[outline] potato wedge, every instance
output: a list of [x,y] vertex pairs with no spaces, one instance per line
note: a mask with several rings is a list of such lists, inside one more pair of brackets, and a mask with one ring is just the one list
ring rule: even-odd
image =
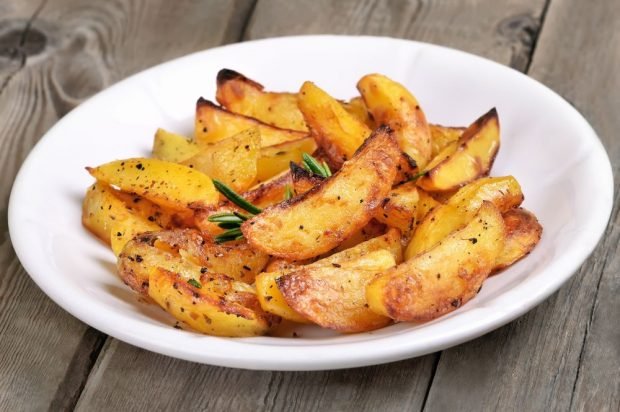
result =
[[159,128],[155,134],[152,151],[152,157],[162,160],[177,163],[179,163],[189,158],[198,153],[200,147],[195,143],[183,136],[178,134],[172,133],[163,129]]
[[201,145],[200,151],[193,156],[181,162],[183,164],[199,171],[214,179],[220,180],[238,192],[244,191],[251,187],[257,178],[257,166],[260,155],[261,138],[258,128],[251,128],[240,132],[232,136],[207,145]]
[[398,228],[401,232],[407,236],[412,232],[415,225],[418,214],[417,209],[420,197],[416,184],[412,181],[393,188],[383,201],[381,208],[377,209],[375,215],[375,219],[393,228]]
[[295,163],[290,163],[290,168],[294,191],[296,195],[300,195],[306,193],[325,180],[324,176],[317,175],[307,170],[299,165]]
[[504,221],[498,208],[490,202],[484,201],[475,215],[464,228],[451,234],[435,247],[380,275],[369,284],[366,290],[366,296],[371,310],[380,315],[387,316],[397,321],[425,322],[436,318],[454,310],[467,302],[477,294],[485,280],[491,272],[504,245],[505,233]]
[[159,225],[142,218],[137,219],[133,216],[122,220],[113,222],[110,228],[110,245],[113,252],[118,257],[127,243],[137,235],[147,232],[163,230]]
[[374,130],[377,127],[373,119],[369,113],[367,108],[362,97],[358,96],[351,99],[347,102],[341,102],[343,108],[360,122],[366,125],[370,130]]
[[97,182],[89,187],[84,198],[82,208],[82,222],[84,227],[107,244],[111,245],[111,234],[115,223],[122,222],[126,220],[130,220],[134,221],[136,226],[139,225],[162,229],[155,223],[135,212],[131,208],[131,204],[127,204],[117,195],[121,193],[103,183]]
[[239,73],[229,69],[223,69],[218,72],[217,83],[216,100],[229,111],[257,119],[267,124],[281,128],[306,132],[307,128],[301,112],[297,108],[297,93],[265,92],[263,86]]
[[402,85],[380,74],[371,74],[365,76],[358,82],[357,87],[364,100],[366,106],[377,124],[386,124],[393,129],[401,150],[414,159],[419,168],[423,169],[431,158],[431,139],[430,130],[424,114],[416,98]]
[[230,112],[222,108],[207,100],[200,98],[197,102],[194,139],[198,144],[213,143],[232,136],[247,129],[258,128],[261,136],[261,147],[271,146],[285,142],[297,140],[308,136],[308,133],[291,130],[278,128],[267,124],[253,118]]
[[186,263],[190,263],[199,267],[205,273],[222,273],[236,280],[252,284],[256,275],[261,272],[267,263],[269,257],[261,252],[253,250],[244,242],[231,242],[224,244],[216,244],[206,235],[194,230],[187,229],[144,233],[138,236],[126,244],[119,256],[118,265],[118,271],[124,282],[139,293],[145,294],[148,289],[148,283],[144,283],[148,277],[149,269],[153,267],[162,267],[168,270],[177,271],[179,267]]
[[151,271],[149,278],[149,296],[164,309],[177,319],[184,322],[192,328],[200,332],[211,335],[232,337],[259,336],[267,333],[278,320],[275,316],[265,313],[261,309],[255,294],[251,290],[243,289],[239,291],[237,287],[238,282],[224,276],[213,277],[209,275],[200,275],[200,271],[195,275],[200,276],[200,281],[194,280],[194,285],[189,283],[178,274],[161,268],[156,268]]
[[290,162],[301,162],[303,153],[312,154],[317,148],[316,143],[312,137],[308,137],[293,141],[287,142],[272,146],[265,147],[260,150],[260,156],[257,163],[257,182],[265,181],[274,176],[288,169]]
[[282,202],[285,198],[286,187],[293,184],[290,171],[287,170],[277,175],[266,181],[255,186],[242,194],[245,199],[253,204],[263,208]]
[[507,211],[503,215],[504,222],[506,227],[506,237],[503,249],[497,259],[495,265],[493,272],[501,271],[529,254],[540,241],[542,234],[542,227],[534,215],[530,212],[522,208],[516,208]]
[[345,239],[368,223],[372,217],[374,210],[389,191],[396,172],[396,164],[401,152],[389,128],[383,127],[377,129],[350,161],[346,162],[339,171],[309,192],[290,200],[268,208],[242,225],[242,231],[245,237],[254,248],[275,256],[295,260],[317,256],[334,248]]
[[414,232],[405,254],[406,260],[410,259],[419,254],[428,251],[450,234],[464,226],[478,210],[483,201],[491,201],[502,213],[520,205],[523,200],[523,195],[519,183],[511,176],[502,177],[482,178],[465,186],[449,199],[448,203],[438,206],[421,221]]
[[329,253],[337,253],[352,248],[359,244],[386,233],[387,227],[383,224],[374,219],[371,219],[365,226],[355,231],[345,239]]
[[138,195],[119,191],[120,190],[111,189],[116,197],[123,201],[126,205],[127,209],[151,222],[155,223],[164,229],[171,229],[183,227],[185,228],[194,227],[194,218],[192,210],[178,211],[174,211],[154,203]]
[[431,159],[433,158],[446,147],[450,143],[458,141],[462,134],[467,128],[461,127],[452,127],[444,126],[433,124],[429,124],[429,127],[431,135]]
[[292,273],[277,278],[276,283],[286,302],[293,310],[320,326],[348,333],[373,330],[385,326],[390,322],[390,318],[374,313],[369,309],[365,294],[366,285],[372,281],[378,273],[394,266],[395,262],[391,252],[380,250],[371,253],[363,258],[366,262],[354,261],[347,266],[333,267],[326,266],[306,267]]
[[493,108],[477,120],[463,132],[456,144],[451,143],[437,155],[442,157],[440,162],[433,160],[432,166],[424,169],[428,172],[418,180],[418,185],[428,191],[445,191],[457,188],[482,176],[488,175],[500,146],[500,136],[499,121],[496,109]]
[[107,184],[119,187],[122,191],[134,193],[169,209],[180,211],[204,207],[216,204],[219,199],[219,194],[208,176],[186,166],[151,158],[132,158],[113,161],[94,168],[90,167],[85,168],[94,178]]
[[311,82],[305,82],[299,92],[298,105],[311,132],[317,143],[334,163],[341,164],[352,157],[357,150],[371,133],[371,129],[347,112],[339,102],[324,91]]
[[277,284],[277,279],[286,273],[278,271],[273,272],[264,272],[256,276],[255,282],[257,297],[263,310],[287,320],[299,323],[311,323],[307,318],[298,313],[288,305],[284,296],[280,291]]

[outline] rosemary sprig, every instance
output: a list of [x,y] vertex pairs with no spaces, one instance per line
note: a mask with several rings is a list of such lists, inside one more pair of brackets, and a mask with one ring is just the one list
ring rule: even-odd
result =
[[415,181],[421,177],[422,177],[428,174],[428,171],[422,171],[412,176],[409,180],[410,181]]
[[302,153],[302,164],[305,169],[313,173],[323,177],[331,177],[332,173],[329,167],[325,161],[321,163],[315,158],[307,153]]
[[255,215],[261,213],[262,209],[252,204],[246,200],[232,189],[222,182],[213,178],[213,183],[216,189],[232,202],[243,209]]
[[230,241],[242,239],[243,235],[240,228],[238,227],[236,228],[230,229],[216,236],[215,237],[214,239],[216,243],[222,243]]
[[292,187],[288,184],[285,187],[285,191],[284,196],[285,200],[289,200],[294,197],[294,191]]

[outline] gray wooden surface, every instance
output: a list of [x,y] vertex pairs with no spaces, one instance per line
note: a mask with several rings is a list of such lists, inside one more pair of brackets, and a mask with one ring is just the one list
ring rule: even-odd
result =
[[20,165],[32,146],[57,120],[90,95],[139,70],[187,53],[231,42],[291,34],[326,33],[386,35],[443,44],[481,55],[525,72],[556,90],[586,116],[600,135],[611,158],[615,176],[620,164],[620,115],[620,0],[571,0],[319,1],[257,0],[154,1],[2,0],[0,4],[0,410],[171,410],[194,409],[221,410],[464,410],[620,410],[620,258],[617,252],[620,235],[617,201],[604,239],[576,276],[543,304],[516,321],[474,341],[420,358],[373,367],[321,372],[269,372],[245,371],[194,364],[154,354],[109,338],[68,315],[40,292],[18,263],[9,241],[6,216],[9,190]]

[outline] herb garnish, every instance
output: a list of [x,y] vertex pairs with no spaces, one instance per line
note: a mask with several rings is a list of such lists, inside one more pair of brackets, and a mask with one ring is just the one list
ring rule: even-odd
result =
[[[218,243],[242,239],[243,235],[240,229],[241,224],[252,216],[249,216],[235,211],[230,212],[214,214],[208,217],[209,222],[217,223],[219,227],[227,230],[215,237],[215,242]],[[213,179],[214,187],[233,203],[254,215],[260,213],[262,209],[250,203],[232,189],[220,181]]]
[[422,177],[428,174],[428,169],[427,171],[423,171],[416,174],[412,176],[409,180],[410,181],[415,181],[421,177]]
[[332,176],[332,173],[329,167],[325,161],[321,163],[315,158],[307,153],[302,153],[302,160],[303,158],[302,164],[305,169],[313,173],[326,178]]
[[285,187],[285,191],[284,196],[285,200],[289,200],[294,197],[294,191],[292,187],[288,184]]
[[203,288],[202,287],[201,283],[196,280],[197,279],[192,278],[188,280],[187,283],[195,287],[201,289],[199,288]]

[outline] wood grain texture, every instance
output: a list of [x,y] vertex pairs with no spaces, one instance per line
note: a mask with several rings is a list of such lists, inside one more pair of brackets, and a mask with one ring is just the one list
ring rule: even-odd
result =
[[[120,405],[137,410],[182,408],[188,405],[198,409],[253,410],[403,410],[420,410],[426,400],[428,385],[434,373],[438,354],[381,366],[340,371],[295,373],[240,371],[197,365],[157,355],[114,341],[106,345],[78,403],[78,410],[113,410]],[[418,7],[415,2],[361,2],[349,1],[327,2],[301,2],[267,1],[259,0],[246,32],[246,39],[293,34],[304,34],[329,31],[337,27],[339,33],[358,33],[400,36],[425,41],[432,41],[468,49],[507,64],[526,67],[528,59],[522,62],[518,56],[529,56],[531,43],[513,40],[527,34],[527,30],[517,24],[524,31],[518,35],[515,27],[511,36],[504,35],[507,22],[526,20],[536,32],[544,1],[496,3],[492,1],[425,3]],[[418,12],[424,15],[423,29],[419,29]],[[253,390],[239,393],[237,389],[249,385]],[[335,12],[339,23],[335,24]],[[165,397],[159,396],[165,389]],[[465,34],[469,40],[462,41]]]
[[134,72],[170,58],[239,39],[248,13],[253,3],[249,1],[230,2],[225,0],[196,2],[138,1],[82,2],[78,0],[58,0],[49,2],[31,1],[4,1],[0,3],[0,366],[0,410],[64,410],[74,405],[105,337],[66,313],[44,295],[21,268],[9,241],[7,218],[8,195],[14,178],[25,156],[42,135],[61,117],[85,98]]
[[[202,365],[173,359],[145,351],[110,339],[93,370],[87,385],[77,405],[76,411],[107,410],[134,410],[138,411],[165,410],[261,411],[270,410],[317,411],[327,410],[350,411],[387,409],[400,410],[404,404],[412,410],[419,410],[432,368],[432,357],[426,357],[400,362],[397,367],[393,364],[339,371],[311,372],[272,372],[240,370]],[[417,388],[421,393],[411,390]]]
[[[618,205],[618,182],[616,178],[614,206],[610,222],[602,242],[576,275],[551,298],[520,319],[480,339],[443,352],[427,403],[427,410],[481,410],[507,409],[512,410],[574,410],[615,411],[620,409],[620,334],[617,317],[620,312],[620,258],[617,247],[620,240]],[[617,70],[620,64],[620,48],[609,46],[620,42],[620,1],[590,3],[575,1],[553,1],[550,5],[529,72],[531,76],[548,85],[566,98],[589,119],[601,137],[611,159],[615,176],[620,170],[620,142],[617,137],[620,121],[616,113],[620,100],[620,79]]]
[[262,38],[292,34],[360,34],[414,39],[456,48],[486,57],[522,70],[527,66],[540,23],[540,19],[546,0],[505,0],[500,2],[492,0],[470,0],[465,2],[458,0],[430,1],[408,0],[343,0],[339,1],[323,0],[313,1],[259,0],[248,27],[246,39]]

